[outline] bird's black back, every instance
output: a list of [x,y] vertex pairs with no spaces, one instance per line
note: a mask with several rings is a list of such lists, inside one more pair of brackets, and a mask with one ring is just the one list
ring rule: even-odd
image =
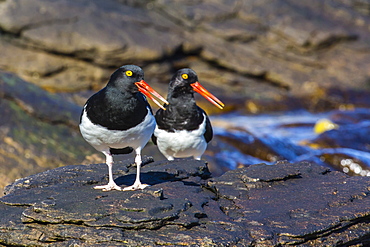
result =
[[131,93],[125,93],[120,91],[113,87],[105,87],[90,98],[86,103],[86,107],[87,116],[93,124],[98,124],[110,130],[126,130],[131,128],[142,122],[148,113],[148,108],[151,109],[145,98],[145,96],[138,92],[133,94]]
[[[206,130],[204,136],[207,142],[211,141],[213,134],[212,127],[207,115],[203,109],[196,105],[193,97],[190,99],[183,100],[179,99],[180,100],[169,99],[170,103],[167,107],[167,110],[158,109],[155,116],[158,128],[170,132],[174,132],[177,130],[186,130],[190,131],[198,129],[206,116]],[[155,145],[156,143],[156,138],[153,134],[152,139]]]

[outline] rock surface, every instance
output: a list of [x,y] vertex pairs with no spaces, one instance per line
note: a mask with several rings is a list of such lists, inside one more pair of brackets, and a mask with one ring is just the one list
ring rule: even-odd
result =
[[[230,171],[217,178],[211,178],[207,166],[203,161],[185,160],[178,160],[170,162],[153,162],[152,158],[146,157],[141,180],[152,185],[143,191],[123,192],[118,191],[104,192],[93,190],[93,185],[107,182],[106,166],[102,164],[65,166],[18,180],[6,188],[6,195],[0,199],[0,244],[8,246],[64,246],[68,245],[83,246],[169,246],[183,245],[198,246],[278,246],[287,245],[310,246],[337,246],[366,245],[370,244],[369,177],[350,177],[340,172],[331,172],[326,168],[308,162],[292,163],[281,161],[271,166],[260,164]],[[131,165],[133,161],[127,160],[114,166],[116,181],[120,186],[129,185],[133,182],[136,168]]]
[[166,93],[169,79],[178,68],[187,66],[196,70],[202,82],[224,100],[231,109],[237,107],[253,113],[267,110],[305,108],[315,110],[351,105],[370,106],[369,99],[363,91],[369,92],[370,35],[368,27],[370,22],[368,1],[349,1],[345,0],[329,1],[313,0],[309,2],[286,0],[224,0],[180,1],[156,0],[147,1],[91,0],[72,1],[30,0],[26,2],[19,0],[0,1],[0,44],[2,51],[0,58],[0,68],[18,74],[23,78],[53,92],[79,92],[83,90],[101,88],[113,70],[124,64],[134,63],[144,67],[148,81],[160,91]]
[[0,193],[2,194],[3,187],[18,178],[24,177],[73,162],[80,163],[95,152],[82,138],[78,130],[78,126],[81,107],[65,100],[61,97],[57,95],[49,93],[35,85],[27,82],[21,79],[13,74],[0,71],[0,164]]

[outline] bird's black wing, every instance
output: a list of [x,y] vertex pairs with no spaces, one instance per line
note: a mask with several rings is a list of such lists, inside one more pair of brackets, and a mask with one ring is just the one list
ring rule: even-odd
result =
[[129,153],[133,152],[133,148],[131,147],[127,147],[120,149],[110,148],[110,153],[113,155],[125,154],[129,154]]
[[200,107],[196,107],[200,109],[192,112],[182,112],[177,109],[173,108],[169,106],[166,111],[159,109],[156,113],[155,117],[158,128],[170,132],[174,132],[178,130],[186,130],[191,131],[199,128],[199,125],[204,121],[203,111]]
[[126,101],[126,98],[123,98],[123,94],[117,90],[104,88],[102,90],[90,97],[85,106],[88,118],[95,124],[98,124],[111,130],[126,130],[131,128],[137,125],[142,122],[145,118],[148,112],[148,107],[151,112],[150,107],[144,96],[140,93],[139,93],[127,100],[128,103],[125,104],[121,103]]
[[151,138],[153,143],[156,145],[157,145],[157,137],[153,134],[155,133],[153,133]]
[[204,136],[207,143],[208,143],[212,140],[213,136],[213,131],[211,123],[206,113],[202,110],[204,114],[205,118],[206,116],[206,120],[205,124],[206,123]]
[[[163,124],[163,118],[162,113],[163,115],[164,111],[163,109],[158,109],[155,115],[156,123],[158,127],[162,126]],[[157,145],[157,138],[154,133],[153,133],[151,138],[154,144]]]

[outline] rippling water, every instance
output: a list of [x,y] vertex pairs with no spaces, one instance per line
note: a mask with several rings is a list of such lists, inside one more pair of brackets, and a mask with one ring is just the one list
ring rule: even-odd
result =
[[[215,157],[226,164],[232,170],[241,165],[247,165],[261,163],[273,164],[278,160],[288,160],[292,162],[309,161],[352,175],[370,176],[370,125],[370,109],[355,109],[350,111],[334,111],[322,113],[312,113],[305,111],[245,116],[238,113],[232,113],[211,117],[216,141],[210,149],[215,149]],[[328,126],[335,129],[319,132],[315,131],[315,126],[322,129]]]

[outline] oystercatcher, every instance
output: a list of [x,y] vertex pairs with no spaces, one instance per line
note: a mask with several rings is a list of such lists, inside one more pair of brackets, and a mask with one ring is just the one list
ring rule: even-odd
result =
[[155,117],[157,125],[151,139],[158,147],[161,153],[169,160],[176,158],[192,157],[199,160],[207,147],[207,143],[210,142],[213,136],[212,126],[208,117],[204,110],[197,106],[194,97],[194,91],[199,93],[219,108],[223,109],[224,105],[220,100],[206,90],[198,81],[197,74],[191,69],[185,68],[177,71],[170,81],[167,99],[169,103],[166,111],[159,109],[156,113]]
[[[165,103],[169,103],[148,85],[144,80],[144,72],[140,67],[133,65],[125,65],[116,70],[111,76],[105,88],[104,88],[89,98],[83,108],[79,125],[81,133],[84,139],[97,150],[103,153],[106,157],[106,163],[108,167],[109,181],[107,185],[95,186],[94,189],[102,189],[103,191],[118,190],[133,190],[142,189],[149,185],[140,182],[141,151],[150,138],[154,130],[156,123],[150,106],[146,100],[144,94],[154,101],[160,108],[165,109],[152,95],[154,95]],[[112,154],[125,154],[130,153],[134,150],[136,154],[135,161],[137,168],[136,180],[133,185],[123,189],[114,183],[112,172],[113,158]]]

